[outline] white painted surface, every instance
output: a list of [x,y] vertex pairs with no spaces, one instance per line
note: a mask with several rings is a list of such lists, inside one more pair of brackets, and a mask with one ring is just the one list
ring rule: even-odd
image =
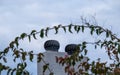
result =
[[[56,60],[55,56],[61,57],[61,56],[63,57],[68,54],[64,52],[56,52],[52,51],[48,51],[43,53],[44,54],[44,58],[45,62],[49,63],[50,70],[54,72],[54,75],[66,75],[68,74],[65,74],[64,69],[64,67],[63,66],[58,64],[57,62],[56,64]],[[44,63],[41,61],[41,62],[37,64],[37,67],[38,75],[43,75],[43,67]],[[47,70],[46,69],[45,75],[49,75],[50,72]]]
[[[47,63],[49,63],[49,67],[50,69],[54,74],[55,75],[67,75],[67,73],[65,73],[64,68],[64,66],[60,65],[57,63],[56,64],[56,60],[55,56],[62,57],[63,57],[68,54],[64,52],[57,52],[51,51],[47,51],[43,53],[44,55],[44,61]],[[43,75],[43,65],[45,65],[42,61],[39,63],[37,63],[37,71],[38,75]],[[44,75],[49,75],[50,71],[49,73],[49,69],[48,71],[47,69]],[[75,64],[77,65],[81,62],[77,63]],[[84,59],[85,62],[87,59]],[[83,60],[82,61],[83,63]]]

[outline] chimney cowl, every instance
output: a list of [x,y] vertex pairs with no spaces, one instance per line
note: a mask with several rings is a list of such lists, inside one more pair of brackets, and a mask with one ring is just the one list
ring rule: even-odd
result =
[[77,44],[68,44],[65,48],[65,53],[66,51],[68,55],[72,55],[75,51],[80,50]]
[[47,40],[44,45],[45,50],[48,51],[57,51],[57,53],[60,46],[59,42],[55,40]]

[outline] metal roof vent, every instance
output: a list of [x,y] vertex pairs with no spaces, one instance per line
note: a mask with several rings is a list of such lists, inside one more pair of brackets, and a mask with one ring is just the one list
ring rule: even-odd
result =
[[45,42],[44,47],[46,51],[57,51],[57,53],[60,46],[59,42],[55,40],[49,40]]
[[75,51],[80,50],[77,44],[68,44],[65,48],[65,53],[66,51],[68,55],[72,55]]

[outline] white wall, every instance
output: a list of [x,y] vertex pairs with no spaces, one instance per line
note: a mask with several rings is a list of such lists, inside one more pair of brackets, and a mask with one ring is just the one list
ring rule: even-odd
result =
[[[44,54],[44,58],[45,62],[50,63],[49,65],[50,69],[54,72],[54,75],[66,75],[68,74],[65,74],[64,69],[64,67],[63,66],[58,64],[57,62],[56,64],[56,60],[55,56],[61,57],[60,56],[64,57],[64,56],[68,54],[64,52],[57,52],[51,51],[47,51],[42,54]],[[43,67],[44,63],[42,62],[41,62],[37,64],[37,67],[38,75],[44,75],[42,74],[43,72]],[[49,75],[50,72],[47,70],[46,69],[45,75]]]
[[[55,74],[53,75],[67,75],[67,73],[65,73],[64,68],[64,66],[60,65],[57,63],[56,62],[56,57],[54,56],[63,57],[68,54],[64,52],[57,52],[51,51],[47,51],[43,53],[44,55],[44,59],[46,63],[49,63],[50,70]],[[43,75],[43,65],[45,65],[42,61],[38,63],[37,64],[37,74],[39,75]],[[47,69],[44,75],[49,75],[49,73],[50,73]],[[87,61],[87,58],[86,58],[81,61],[81,62],[86,61]],[[75,64],[78,66],[79,63],[80,65],[80,62]]]

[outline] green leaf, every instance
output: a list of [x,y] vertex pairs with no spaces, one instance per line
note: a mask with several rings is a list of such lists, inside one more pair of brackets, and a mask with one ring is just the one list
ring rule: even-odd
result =
[[74,26],[74,30],[77,31],[77,27],[79,26]]
[[45,31],[45,36],[47,37],[49,29],[49,27],[47,27]]
[[43,56],[45,56],[41,53],[40,52],[37,56],[37,62],[40,62],[41,61]]
[[7,75],[9,75],[12,70],[13,69],[9,69],[8,68]]
[[74,30],[78,33],[80,30],[80,26],[76,26],[78,25],[74,26]]
[[33,61],[34,55],[31,53],[29,55],[30,58],[29,58],[32,63]]
[[101,45],[101,49],[104,45],[104,44],[103,42]]
[[25,61],[24,63],[24,67],[27,67],[27,63]]
[[14,41],[14,44],[15,42],[17,49],[19,45],[18,41]]
[[87,54],[88,50],[85,49],[84,51],[85,55]]
[[17,69],[19,69],[20,65],[20,63],[17,64]]
[[19,54],[19,51],[17,50],[15,50],[13,55],[16,55],[17,57],[21,56]]
[[41,29],[40,33],[40,37],[43,38],[44,36],[44,29]]
[[25,33],[23,33],[19,36],[23,39],[28,35]]
[[120,45],[118,45],[118,52],[120,55]]
[[60,29],[56,26],[54,26],[55,32],[56,35],[58,33],[58,29]]
[[109,37],[110,33],[109,35],[109,31],[106,32],[106,37]]
[[95,45],[95,49],[97,49],[97,45]]
[[84,32],[84,26],[82,26],[82,32]]
[[14,45],[14,41],[13,41],[9,44],[10,48],[12,48],[13,50]]
[[61,23],[60,25],[59,23],[58,28],[62,27]]
[[45,64],[43,67],[43,72],[45,72],[48,68],[49,64]]
[[12,70],[11,75],[14,75],[14,73],[16,70],[16,68]]
[[75,64],[75,60],[74,61],[73,59],[72,64],[74,67],[76,63]]
[[16,37],[15,40],[16,41],[18,42],[20,38],[18,37]]
[[104,32],[105,31],[101,28],[99,28],[99,32],[100,34]]
[[78,26],[77,33],[80,31],[80,26]]
[[19,70],[17,70],[16,73],[16,75],[22,75],[22,72]]
[[29,42],[31,42],[31,37],[32,36],[28,35]]
[[23,75],[31,75],[28,71],[24,70],[26,71],[23,71]]
[[90,31],[91,35],[93,35],[94,29],[94,27],[91,27],[91,33]]
[[4,49],[4,53],[8,53],[9,49],[9,47],[8,47]]
[[62,26],[63,29],[66,33],[66,30],[65,26]]
[[24,51],[23,48],[21,48],[18,50]]
[[7,63],[7,59],[4,57],[3,56],[3,60],[6,64]]
[[96,29],[96,34],[99,35],[99,29]]
[[36,36],[36,34],[33,34],[33,38],[36,39],[37,39]]
[[31,35],[37,32],[36,30],[32,30],[31,33]]
[[68,31],[71,33],[74,33],[71,31],[72,25],[71,23],[68,27]]
[[22,52],[22,59],[23,61],[27,59],[26,58],[27,53],[26,52]]

